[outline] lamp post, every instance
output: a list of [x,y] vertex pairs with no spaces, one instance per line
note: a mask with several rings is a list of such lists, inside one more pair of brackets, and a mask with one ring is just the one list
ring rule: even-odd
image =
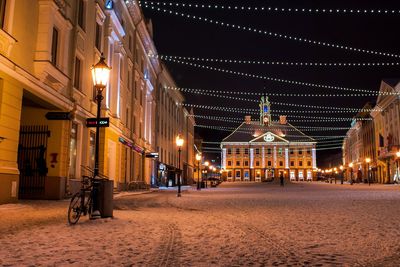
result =
[[206,169],[205,176],[205,188],[207,188],[207,186],[208,174],[207,169],[209,165],[209,163],[207,160],[204,164],[206,168],[204,169]]
[[400,156],[400,151],[399,151],[397,152],[396,153],[396,174],[397,182],[398,182],[400,181],[399,176],[399,161],[398,163]]
[[353,182],[353,163],[351,163],[353,162],[349,163],[350,171],[350,183],[352,186]]
[[344,174],[344,168],[342,164],[339,168],[340,168],[341,172],[341,184],[343,184]]
[[180,160],[181,148],[183,145],[184,141],[180,134],[176,138],[176,144],[178,148],[178,190],[177,197],[181,197],[181,181],[180,164]]
[[198,164],[198,171],[197,169],[198,173],[197,186],[197,190],[201,190],[200,183],[200,167],[201,153],[197,153],[196,155],[196,159]]
[[371,161],[371,159],[370,158],[366,158],[365,160],[367,164],[367,176],[368,184],[370,187],[370,175],[369,164]]
[[[94,165],[93,178],[99,177],[99,141],[100,129],[99,131],[100,121],[101,103],[103,99],[102,92],[106,87],[108,82],[111,68],[105,63],[105,59],[102,52],[99,62],[91,67],[92,76],[93,80],[94,88],[95,86],[97,92],[96,96],[97,106],[96,125],[95,148],[95,160]],[[95,214],[98,210],[97,204],[98,200],[97,196],[98,184],[93,183],[92,192],[91,191],[92,197],[92,204],[93,214]]]

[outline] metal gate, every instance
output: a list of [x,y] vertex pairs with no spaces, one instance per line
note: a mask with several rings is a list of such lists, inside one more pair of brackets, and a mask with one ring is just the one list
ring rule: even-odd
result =
[[45,180],[48,170],[46,163],[46,153],[48,137],[50,137],[50,131],[48,130],[48,126],[40,125],[36,125],[32,126],[21,126],[18,151],[18,165],[20,173],[19,192],[19,199],[39,199],[44,197],[45,189]]

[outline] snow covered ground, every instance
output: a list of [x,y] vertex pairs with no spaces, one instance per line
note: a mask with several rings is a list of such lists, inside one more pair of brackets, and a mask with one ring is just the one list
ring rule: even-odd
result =
[[115,199],[114,218],[94,220],[83,218],[74,227],[66,224],[67,201],[22,201],[18,204],[0,205],[0,266],[67,266],[240,266],[386,266],[400,266],[400,186],[370,185],[349,185],[314,183],[300,183],[288,184],[281,188],[278,184],[260,183],[225,183],[216,188],[198,191],[191,189],[184,191],[180,199],[171,190],[142,194],[125,194]]

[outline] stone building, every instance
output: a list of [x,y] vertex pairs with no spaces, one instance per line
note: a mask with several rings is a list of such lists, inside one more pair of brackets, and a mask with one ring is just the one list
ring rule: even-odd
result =
[[[20,198],[61,199],[69,192],[76,190],[81,176],[93,172],[96,129],[87,126],[86,119],[96,117],[97,106],[90,69],[92,65],[96,64],[103,52],[107,64],[112,67],[109,83],[103,94],[101,117],[109,118],[109,127],[100,128],[99,166],[101,175],[113,180],[115,189],[125,189],[138,183],[145,185],[155,184],[157,176],[157,159],[151,156],[157,151],[155,130],[157,113],[156,89],[162,68],[158,58],[151,56],[157,54],[152,38],[151,22],[144,18],[137,1],[107,0],[90,1],[84,0],[44,0],[32,1],[2,0],[0,4],[0,115],[0,203],[16,201]],[[192,138],[192,129],[189,123],[182,130],[187,138]],[[184,148],[186,155],[192,154],[192,141]],[[189,112],[179,110],[182,118]]]
[[306,135],[287,122],[285,116],[281,116],[279,122],[271,121],[271,113],[270,104],[267,97],[262,97],[260,104],[260,117],[259,121],[252,121],[250,116],[246,116],[244,122],[233,132],[221,142],[222,155],[221,156],[221,166],[224,170],[224,178],[228,181],[263,181],[279,177],[281,173],[286,178],[293,180],[311,180],[315,179],[316,159],[316,141],[312,138]]

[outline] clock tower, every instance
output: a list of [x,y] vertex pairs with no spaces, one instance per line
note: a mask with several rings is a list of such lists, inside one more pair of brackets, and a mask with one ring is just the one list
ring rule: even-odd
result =
[[260,106],[260,123],[261,125],[270,126],[271,124],[270,104],[270,103],[267,96],[262,96],[261,99],[259,106]]

